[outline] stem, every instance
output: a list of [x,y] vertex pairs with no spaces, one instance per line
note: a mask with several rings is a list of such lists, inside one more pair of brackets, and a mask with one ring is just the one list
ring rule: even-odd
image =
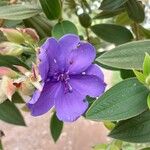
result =
[[139,28],[137,23],[135,21],[133,24],[133,28],[136,38],[135,37],[136,41],[140,40]]
[[87,39],[88,42],[90,42],[90,38],[88,28],[85,28]]

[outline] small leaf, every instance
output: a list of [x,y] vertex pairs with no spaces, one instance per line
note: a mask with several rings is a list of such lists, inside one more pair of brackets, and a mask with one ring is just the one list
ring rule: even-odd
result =
[[145,18],[145,15],[144,8],[141,3],[136,0],[128,0],[126,4],[126,7],[129,17],[136,22],[139,23],[143,22]]
[[18,125],[25,126],[25,123],[23,117],[16,106],[14,104],[8,100],[4,102],[5,103],[0,104],[0,120],[2,120],[8,123],[15,124],[13,125]]
[[107,24],[99,24],[92,26],[91,29],[95,34],[104,40],[108,42],[114,43],[118,45],[118,44],[122,44],[130,41],[133,39],[133,35],[132,34],[128,29],[124,27],[119,25]]
[[145,80],[146,78],[143,73],[135,70],[133,70],[135,75],[136,75],[136,78],[143,84],[145,84]]
[[52,32],[52,36],[59,39],[61,37],[66,34],[72,33],[73,34],[78,34],[77,28],[76,27],[72,22],[68,21],[63,21],[59,23],[58,23],[53,27]]
[[54,113],[51,119],[50,127],[51,133],[52,136],[54,141],[56,142],[60,136],[63,128],[63,122],[59,120],[58,119],[56,115],[56,113]]
[[15,103],[21,104],[25,103],[23,99],[17,91],[12,97],[12,102]]
[[147,39],[150,39],[150,30],[143,27],[144,26],[138,25],[139,32],[140,36],[142,36]]
[[143,74],[146,76],[150,75],[150,57],[148,53],[146,53],[146,55],[144,59],[143,68]]
[[35,6],[24,4],[14,4],[16,5],[12,5],[2,6],[0,8],[0,19],[16,20],[20,20],[29,18],[34,16],[40,13],[41,11],[40,7],[39,9],[38,6],[34,5]]
[[60,19],[59,18],[61,15],[61,4],[60,0],[40,0],[40,2],[44,12],[48,19],[52,20],[56,19]]
[[150,53],[150,40],[147,40],[143,41],[137,41],[124,44],[117,47],[103,54],[95,60],[102,64],[107,66],[116,68],[125,69],[133,69],[142,70],[143,68],[143,63],[146,51],[148,53]]
[[122,13],[117,16],[116,15],[115,22],[116,24],[124,26],[127,25],[131,25],[133,22],[128,16],[127,12],[124,12]]
[[97,121],[104,120],[108,120],[113,121],[124,120],[130,118],[139,114],[143,112],[148,108],[147,105],[146,101],[148,93],[149,93],[148,89],[143,85],[135,78],[129,78],[131,79],[127,79],[117,84],[111,88],[106,92],[97,100],[95,101],[89,109],[86,114],[86,118],[93,120],[99,120]]
[[7,56],[9,55],[5,56],[7,55],[0,55],[0,66],[3,66],[8,67],[14,69],[15,69],[14,65],[22,66],[28,69],[29,69],[29,67],[16,57],[12,56]]
[[150,110],[150,93],[147,98],[148,109],[149,108]]
[[112,11],[103,11],[94,17],[94,19],[101,19],[110,18],[115,16],[119,14],[124,11],[124,8],[119,8],[119,9]]
[[129,0],[103,0],[101,4],[100,9],[110,11],[114,10],[118,8],[128,1]]
[[150,122],[150,112],[149,110],[143,113],[138,116],[135,117],[128,120],[122,121],[118,123],[116,127],[112,130],[109,136],[113,138],[129,142],[140,143],[150,142],[150,126],[149,128]]

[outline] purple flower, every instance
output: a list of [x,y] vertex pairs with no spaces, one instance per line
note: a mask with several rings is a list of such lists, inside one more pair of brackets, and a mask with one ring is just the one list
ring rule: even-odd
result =
[[104,82],[104,77],[102,72],[97,65],[92,64],[95,58],[96,54],[95,48],[89,43],[80,40],[78,36],[71,34],[67,34],[57,41],[55,38],[49,38],[42,46],[40,50],[39,58],[40,62],[39,67],[40,74],[42,78],[43,84],[43,88],[41,92],[37,90],[33,95],[32,99],[29,101],[28,106],[33,116],[38,116],[43,114],[50,110],[53,106],[55,107],[57,116],[60,120],[68,122],[74,121],[84,113],[88,107],[88,103],[85,96],[95,97],[100,96],[104,92],[106,84]]

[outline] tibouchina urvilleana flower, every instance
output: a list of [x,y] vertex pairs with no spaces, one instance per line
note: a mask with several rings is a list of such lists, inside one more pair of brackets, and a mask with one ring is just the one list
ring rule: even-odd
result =
[[42,91],[36,90],[28,104],[27,104],[33,116],[38,116],[43,114],[47,112],[54,106],[58,118],[63,121],[70,122],[74,121],[82,115],[86,111],[88,107],[88,103],[85,96],[96,97],[101,96],[105,89],[106,84],[104,82],[104,77],[102,72],[97,65],[93,64],[96,54],[95,48],[89,43],[84,41],[80,41],[79,36],[72,34],[68,34],[57,40],[54,38],[48,38],[46,42],[41,46],[39,56],[40,63],[39,64],[39,70],[42,80],[42,87],[43,85]]

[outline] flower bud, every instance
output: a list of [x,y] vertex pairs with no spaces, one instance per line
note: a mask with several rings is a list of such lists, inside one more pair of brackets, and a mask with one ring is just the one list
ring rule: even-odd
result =
[[8,55],[17,56],[21,55],[23,51],[23,46],[13,43],[9,42],[2,42],[4,43],[0,43],[0,54],[4,55]]
[[0,31],[2,31],[4,35],[5,36],[7,36],[5,37],[9,40],[8,41],[19,44],[23,44],[24,43],[24,39],[22,34],[16,29],[8,28],[0,28]]
[[24,38],[24,40],[28,43],[34,43],[39,41],[39,37],[34,29],[29,28],[25,28],[23,29],[18,29],[22,34]]
[[6,76],[3,76],[2,81],[1,79],[1,84],[0,88],[1,92],[0,93],[4,95],[3,96],[5,95],[7,99],[8,98],[10,101],[12,99],[12,95],[15,93],[16,89],[16,88],[13,84],[13,80],[10,78]]
[[80,23],[83,27],[87,28],[91,26],[92,21],[90,17],[87,13],[82,13],[84,14],[79,15],[79,19]]
[[12,78],[16,78],[18,76],[17,72],[16,72],[9,68],[5,67],[0,67],[0,77],[5,76]]

